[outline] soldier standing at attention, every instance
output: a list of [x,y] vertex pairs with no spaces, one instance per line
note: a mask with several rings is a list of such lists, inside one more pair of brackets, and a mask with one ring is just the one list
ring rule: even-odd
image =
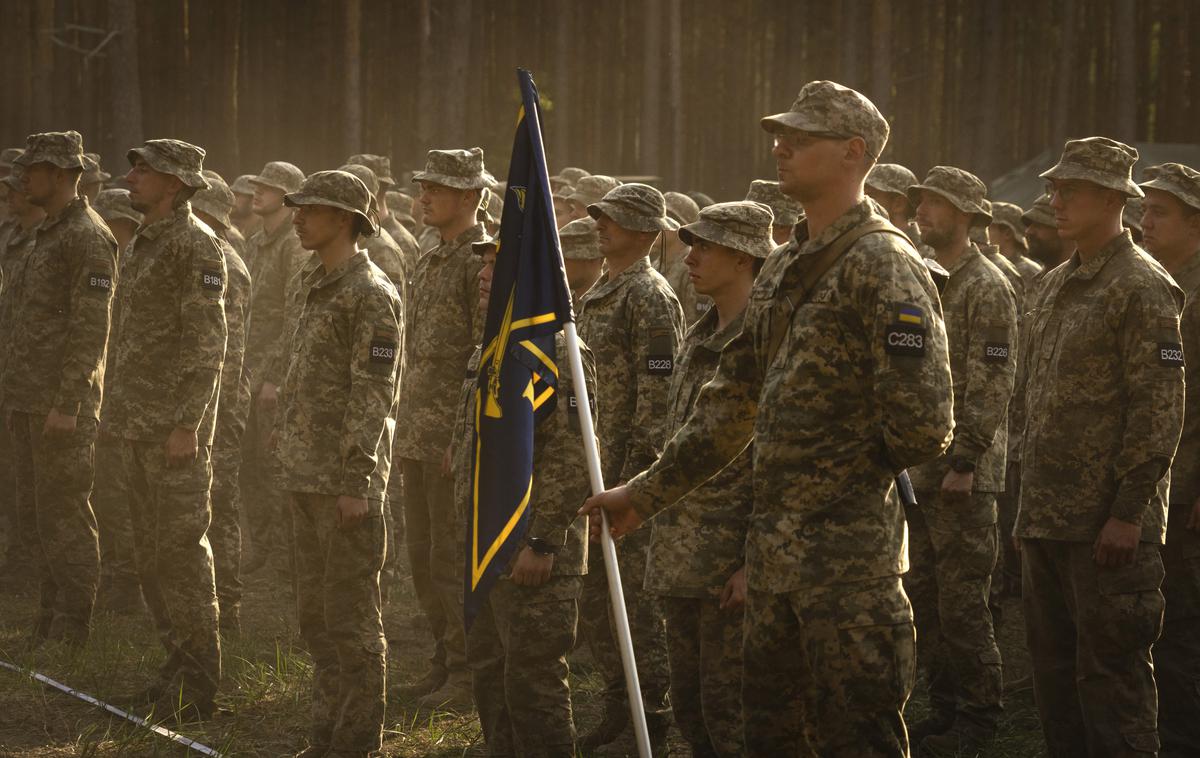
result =
[[232,222],[247,241],[262,228],[262,217],[257,215],[253,210],[254,186],[252,182],[253,175],[240,175],[229,187],[235,198],[234,208],[230,215]]
[[1200,743],[1200,605],[1200,296],[1200,172],[1176,162],[1145,168],[1141,187],[1146,194],[1142,221],[1144,247],[1161,263],[1184,291],[1186,299],[1180,326],[1184,353],[1186,405],[1182,437],[1171,469],[1167,535],[1163,555],[1165,574],[1161,588],[1166,604],[1162,633],[1153,648],[1155,674],[1159,695],[1159,732],[1164,758],[1181,758],[1192,753]]
[[1150,648],[1161,632],[1164,603],[1160,588],[1164,574],[1161,550],[1166,531],[1167,474],[1180,436],[1184,410],[1184,362],[1178,321],[1185,296],[1160,265],[1134,244],[1120,222],[1126,198],[1143,194],[1130,178],[1137,150],[1101,136],[1067,142],[1058,165],[1044,173],[1060,236],[1078,245],[1073,257],[1047,274],[1026,312],[1027,329],[1018,353],[1026,374],[1020,506],[1015,533],[1021,540],[1023,576],[1022,596],[1037,705],[1050,755],[1097,755],[1148,755],[1158,752],[1156,688]]
[[[744,542],[753,501],[751,449],[746,449],[722,472],[653,520],[645,589],[660,596],[665,617],[670,675],[670,695],[676,724],[698,758],[742,755],[743,743],[741,710],[742,632],[746,591]],[[771,236],[773,216],[769,208],[753,201],[713,204],[700,211],[697,220],[680,228],[679,237],[690,249],[686,260],[696,292],[712,299],[714,307],[692,325],[679,348],[667,406],[668,435],[684,425],[702,386],[713,377],[723,347],[740,332],[755,276],[774,246]]]
[[745,200],[764,204],[770,208],[773,214],[772,241],[775,245],[785,244],[791,237],[794,227],[803,218],[803,212],[798,203],[780,192],[778,181],[754,180],[749,187]]
[[[1054,209],[1050,205],[1050,196],[1042,194],[1030,209],[1022,214],[1021,220],[1025,227],[1024,236],[1028,251],[1033,260],[1043,266],[1043,273],[1035,280],[1038,286],[1048,272],[1070,258],[1075,248],[1074,243],[1059,237]],[[1029,293],[1031,299],[1035,297],[1035,288],[1030,288]]]
[[941,298],[953,379],[955,428],[952,445],[943,457],[909,470],[918,505],[907,506],[911,569],[903,581],[914,606],[920,664],[927,671],[932,715],[910,728],[910,739],[920,746],[920,755],[947,756],[977,752],[993,738],[1002,712],[1002,669],[988,602],[990,582],[999,553],[996,494],[1003,491],[1008,438],[1006,416],[1015,378],[1016,298],[1004,274],[984,258],[976,244],[968,240],[969,228],[991,222],[982,205],[987,188],[976,176],[956,168],[936,165],[922,182],[909,188],[923,242],[932,248],[936,259],[950,274]]
[[[920,245],[920,230],[914,218],[915,208],[907,193],[908,188],[918,183],[915,174],[907,168],[899,164],[887,163],[879,163],[872,168],[866,179],[864,193],[882,206],[893,225],[907,234],[915,245]],[[926,248],[921,251],[927,255],[932,255],[932,251]]]
[[1023,212],[1020,206],[1008,202],[994,201],[991,204],[993,219],[988,229],[988,237],[998,248],[1001,254],[1014,265],[1021,274],[1025,290],[1030,291],[1034,282],[1043,271],[1043,266],[1025,255],[1027,248],[1021,219]]
[[801,203],[807,216],[791,242],[771,253],[752,290],[742,332],[723,348],[715,378],[700,392],[692,416],[667,444],[659,460],[628,483],[588,500],[585,509],[606,508],[616,534],[626,533],[720,471],[753,441],[754,505],[746,546],[748,593],[744,631],[742,704],[747,755],[908,756],[908,741],[902,710],[913,685],[915,638],[911,607],[900,580],[907,568],[904,514],[893,482],[897,472],[935,458],[949,445],[953,421],[949,362],[937,291],[917,252],[863,193],[863,179],[886,143],[888,123],[867,97],[830,81],[805,84],[790,111],[763,119],[763,127],[774,135],[780,190]]
[[[373,154],[357,154],[349,157],[345,163],[364,166],[372,171],[376,177],[378,186],[372,191],[380,219],[379,226],[384,230],[399,249],[403,258],[406,275],[410,275],[415,268],[420,252],[419,244],[410,230],[405,227],[389,204],[388,193],[396,184],[391,173],[390,159],[386,156]],[[405,291],[397,285],[402,297]]]
[[423,222],[437,233],[441,242],[421,256],[412,278],[412,296],[407,306],[406,372],[401,392],[395,452],[403,474],[404,526],[415,592],[436,643],[429,671],[417,682],[401,690],[406,696],[426,696],[426,703],[470,709],[472,700],[470,673],[466,667],[463,621],[463,533],[456,515],[451,475],[443,466],[464,369],[482,336],[483,320],[478,311],[478,271],[482,265],[469,246],[484,237],[484,226],[476,220],[483,192],[494,181],[485,169],[482,149],[429,151],[425,169],[413,175],[419,185]]
[[143,214],[143,223],[125,255],[118,287],[108,393],[104,409],[105,430],[119,441],[123,474],[128,486],[137,562],[143,591],[167,655],[156,682],[141,695],[156,703],[155,716],[175,714],[179,720],[211,717],[222,672],[213,561],[207,530],[211,521],[212,448],[227,330],[224,304],[226,267],[220,239],[191,213],[190,196],[207,185],[201,174],[203,149],[175,139],[156,139],[128,151],[131,204]]
[[561,243],[565,270],[573,302],[578,303],[586,292],[594,285],[601,275],[604,260],[599,248],[599,240],[595,222],[590,217],[569,222],[559,229],[559,238]]
[[96,522],[90,499],[93,482],[94,449],[105,379],[105,361],[114,289],[116,258],[116,240],[77,188],[83,166],[82,138],[77,131],[31,134],[19,159],[21,189],[29,203],[42,208],[46,217],[33,233],[32,245],[5,285],[13,288],[12,319],[1,381],[6,427],[11,430],[17,493],[33,502],[37,538],[36,561],[41,590],[33,637],[35,644],[48,639],[78,645],[87,641],[99,578],[99,552]]
[[318,255],[322,265],[307,272],[302,283],[302,309],[290,347],[277,434],[281,487],[289,494],[295,533],[300,631],[314,662],[310,745],[299,757],[365,758],[381,748],[386,690],[386,643],[383,632],[379,578],[387,547],[382,506],[387,477],[385,425],[393,413],[403,340],[403,314],[397,292],[380,269],[355,245],[360,235],[376,231],[370,216],[371,195],[363,181],[344,171],[319,171],[308,177],[298,191],[287,195],[284,202],[297,209],[294,222],[301,244]]
[[[602,418],[598,433],[605,482],[624,482],[651,463],[667,439],[666,411],[675,353],[683,332],[681,308],[667,281],[650,265],[649,255],[656,240],[669,226],[663,194],[648,185],[635,183],[617,186],[586,210],[597,223],[600,250],[609,269],[578,303],[578,333],[591,347],[597,359],[597,403]],[[670,722],[669,681],[664,621],[657,596],[643,589],[650,532],[648,528],[630,536],[616,545],[651,741],[656,755],[665,750],[666,732]],[[629,717],[625,685],[618,660],[616,667],[608,666],[604,717],[600,725],[583,739],[584,748],[593,748],[616,739]],[[592,636],[612,636],[607,579],[597,550],[584,593]]]

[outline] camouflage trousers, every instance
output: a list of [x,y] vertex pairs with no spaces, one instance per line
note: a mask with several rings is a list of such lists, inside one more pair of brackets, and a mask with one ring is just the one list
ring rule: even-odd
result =
[[1158,545],[1140,543],[1133,564],[1118,568],[1098,567],[1092,558],[1092,543],[1038,539],[1022,539],[1023,586],[1022,595],[1035,692],[1044,735],[1050,756],[1146,756],[1158,752],[1156,687],[1150,649],[1161,631],[1164,602],[1160,587],[1165,573]]
[[243,589],[241,574],[242,550],[240,469],[242,459],[241,438],[235,429],[219,429],[212,451],[213,471],[212,494],[212,521],[208,534],[213,554],[216,590],[219,604],[222,627],[231,630],[237,629],[240,622],[240,605]]
[[120,440],[121,465],[128,482],[136,556],[143,594],[168,657],[159,671],[159,684],[172,689],[179,684],[185,699],[198,704],[210,702],[217,691],[221,677],[221,654],[218,636],[218,607],[215,589],[213,557],[207,534],[211,519],[210,489],[212,480],[211,449],[202,445],[194,462],[180,467],[168,467],[162,442]]
[[742,654],[744,615],[742,611],[721,610],[717,598],[688,598],[663,596],[661,600],[666,620],[667,647],[670,669],[670,696],[676,724],[691,747],[694,758],[726,757],[733,758],[744,753],[741,702],[742,678]]
[[278,487],[274,454],[267,449],[274,422],[274,412],[262,412],[257,402],[252,402],[245,432],[242,441],[243,460],[239,470],[238,481],[252,548],[256,558],[263,553],[269,556],[290,554],[292,538],[291,521],[287,516],[287,504],[285,496]]
[[430,627],[435,646],[430,662],[432,669],[446,669],[452,676],[467,676],[463,615],[463,568],[461,544],[465,539],[452,494],[453,482],[442,475],[440,464],[401,458],[404,493],[405,534],[415,595]]
[[122,466],[121,441],[103,434],[97,440],[95,448],[96,471],[92,499],[99,531],[99,545],[101,559],[99,596],[102,608],[107,601],[117,604],[137,601],[140,591],[134,547],[133,529],[130,510],[128,487]]
[[299,630],[314,663],[311,711],[310,744],[353,755],[381,749],[386,687],[386,644],[382,623],[379,578],[386,550],[386,534],[380,501],[370,499],[367,518],[349,529],[336,526],[336,496],[293,493],[291,497],[297,557]]
[[1009,463],[1005,482],[1005,491],[996,495],[999,531],[999,557],[996,568],[993,572],[992,596],[1018,597],[1020,592],[1021,561],[1019,551],[1013,543],[1012,535],[1014,530],[1019,504],[1020,474],[1020,461]]
[[13,455],[17,497],[34,503],[34,524],[37,540],[37,562],[40,585],[39,610],[34,632],[36,638],[85,640],[89,633],[99,574],[99,553],[96,520],[89,500],[93,481],[96,420],[78,418],[76,430],[65,438],[53,440],[42,435],[45,416],[15,412],[11,415]]
[[575,755],[576,730],[574,725],[566,656],[574,644],[581,576],[553,576],[540,587],[518,586],[504,576],[493,586],[467,637],[467,659],[472,672],[474,697],[490,757],[567,758]]
[[1170,505],[1168,513],[1168,530],[1163,556],[1165,574],[1161,589],[1166,603],[1162,634],[1152,650],[1159,696],[1158,725],[1163,758],[1179,758],[1193,754],[1200,744],[1200,533],[1185,528],[1192,507],[1190,503]]
[[10,574],[6,579],[18,579],[17,574],[34,562],[33,557],[36,551],[36,515],[33,501],[29,498],[17,497],[17,488],[12,434],[12,430],[4,428],[0,430],[0,515],[3,519],[5,535],[5,553],[3,561]]
[[803,755],[854,758],[908,756],[908,740],[902,712],[913,686],[916,656],[912,609],[898,576],[773,594],[755,591],[751,575],[744,630],[742,702],[746,755],[752,758]]
[[943,503],[940,492],[918,492],[918,505],[905,509],[909,530],[910,571],[904,578],[904,587],[913,605],[918,644],[918,664],[926,670],[932,710],[938,716],[978,730],[994,730],[1003,711],[1001,654],[995,639],[989,601],[991,579],[998,557],[997,508],[994,494],[973,492],[968,505],[950,507]]
[[626,696],[623,669],[609,617],[609,600],[603,553],[596,544],[588,552],[587,560],[588,572],[584,575],[579,608],[579,638],[587,644],[595,665],[605,684],[604,698],[606,707],[625,708]]

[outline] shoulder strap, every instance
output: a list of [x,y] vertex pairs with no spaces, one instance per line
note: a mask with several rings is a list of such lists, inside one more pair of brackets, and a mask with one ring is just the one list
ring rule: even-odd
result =
[[810,297],[816,286],[832,267],[853,244],[866,235],[873,233],[884,233],[893,234],[909,241],[907,235],[888,222],[877,218],[844,233],[823,250],[815,254],[795,287],[779,296],[790,307],[790,311],[786,316],[786,327],[773,324],[765,365],[769,367],[773,362],[786,334],[791,331],[794,314]]

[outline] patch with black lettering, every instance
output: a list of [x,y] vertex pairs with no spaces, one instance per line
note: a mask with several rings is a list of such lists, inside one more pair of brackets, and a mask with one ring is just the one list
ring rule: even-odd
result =
[[984,346],[984,363],[1001,364],[1007,363],[1010,357],[1010,348],[1009,343],[988,341]]
[[1158,352],[1158,362],[1160,366],[1172,368],[1183,368],[1185,365],[1183,350],[1181,344],[1169,342],[1160,342],[1157,344]]
[[213,292],[221,292],[224,286],[223,277],[221,271],[211,270],[202,270],[200,282],[202,289]]
[[884,337],[884,346],[885,352],[892,355],[916,357],[923,357],[925,353],[926,330],[924,326],[901,322],[890,324],[886,329]]
[[[579,410],[578,412],[579,405],[577,397],[573,392],[567,395],[567,409],[569,428],[576,430],[580,429]],[[595,398],[589,395],[589,403],[593,412],[595,411]]]
[[651,331],[648,347],[645,370],[649,375],[670,376],[674,370],[673,340],[670,332],[665,330]]
[[112,278],[111,274],[99,272],[92,272],[88,274],[88,280],[87,285],[89,290],[98,293],[109,293],[112,289]]

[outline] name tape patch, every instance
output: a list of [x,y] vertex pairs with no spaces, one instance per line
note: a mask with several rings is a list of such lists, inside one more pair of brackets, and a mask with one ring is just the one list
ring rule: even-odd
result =
[[110,292],[112,288],[112,278],[110,274],[94,272],[88,274],[88,285],[89,289],[100,292]]
[[654,375],[672,375],[674,365],[672,356],[656,356],[652,355],[647,358],[647,363],[646,367],[647,373]]
[[1181,368],[1185,366],[1184,355],[1182,347],[1179,343],[1172,343],[1160,342],[1158,345],[1158,361],[1161,366],[1175,368]]
[[984,362],[1000,364],[1008,362],[1010,355],[1010,349],[1009,344],[998,342],[986,342],[985,347]]
[[223,275],[218,271],[205,270],[201,272],[201,287],[206,290],[220,292],[223,288]]
[[925,343],[926,331],[924,327],[910,323],[898,322],[889,325],[885,331],[884,340],[884,346],[885,352],[892,355],[916,357],[923,357],[925,353]]
[[378,364],[382,364],[390,366],[395,360],[396,356],[396,343],[387,340],[375,339],[370,345],[370,350],[369,359],[371,363]]

